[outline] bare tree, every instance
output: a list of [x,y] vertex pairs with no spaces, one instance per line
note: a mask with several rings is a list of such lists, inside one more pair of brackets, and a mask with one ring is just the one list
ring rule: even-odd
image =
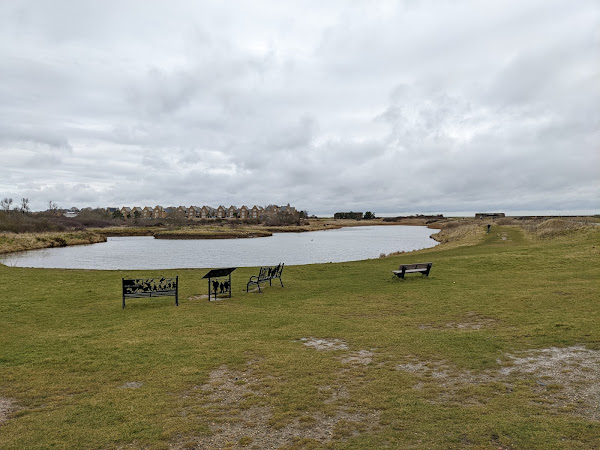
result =
[[54,214],[56,214],[58,210],[58,206],[57,203],[53,202],[51,199],[48,203],[48,211]]
[[30,211],[29,200],[28,198],[22,198],[21,201],[20,211],[23,213],[27,213]]
[[13,199],[11,198],[5,197],[4,199],[0,201],[0,208],[6,212],[8,212],[10,209],[12,202],[13,204]]

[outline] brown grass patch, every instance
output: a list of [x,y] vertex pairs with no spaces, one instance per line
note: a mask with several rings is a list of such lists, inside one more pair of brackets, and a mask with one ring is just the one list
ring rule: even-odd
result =
[[[268,396],[267,389],[262,385],[269,382],[269,377],[261,378],[255,373],[253,365],[257,362],[249,362],[243,370],[233,370],[224,365],[212,371],[207,382],[198,389],[200,397],[204,398],[205,415],[212,418],[209,424],[210,434],[197,437],[187,437],[184,442],[173,443],[172,448],[243,448],[249,446],[253,448],[277,448],[289,446],[307,446],[320,447],[334,441],[339,441],[373,429],[379,422],[379,413],[375,411],[357,411],[345,406],[338,406],[333,414],[306,411],[301,415],[290,420],[284,425],[272,423],[273,409],[265,400]],[[323,392],[331,392],[331,400],[324,403],[334,403],[349,396],[346,388],[342,386],[335,387],[327,386]],[[194,394],[186,393],[186,398]]]
[[[396,370],[414,374],[418,378],[413,389],[423,389],[427,387],[434,390],[430,401],[437,403],[454,403],[458,404],[486,402],[486,396],[492,392],[496,395],[502,395],[513,390],[518,383],[524,383],[531,388],[532,402],[556,412],[578,415],[593,420],[600,420],[600,351],[587,349],[581,345],[562,348],[551,347],[546,349],[522,351],[515,355],[507,354],[505,363],[498,359],[499,369],[480,371],[461,370],[446,361],[424,361],[414,358],[396,366]],[[491,389],[484,392],[477,389],[478,386],[486,386]]]

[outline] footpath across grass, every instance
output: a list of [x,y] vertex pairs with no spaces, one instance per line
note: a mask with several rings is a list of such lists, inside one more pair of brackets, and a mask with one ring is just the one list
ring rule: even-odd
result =
[[[199,298],[206,290],[205,269],[150,271],[98,271],[31,269],[0,266],[0,448],[412,448],[598,448],[600,444],[600,330],[599,293],[600,227],[588,227],[540,239],[516,226],[493,226],[490,235],[474,226],[469,238],[474,245],[437,248],[360,262],[285,267],[282,289],[277,281],[261,293],[245,293],[246,281],[259,270],[239,267],[233,274],[233,298],[215,302]],[[180,276],[180,307],[175,307],[173,298],[133,299],[121,310],[121,277]],[[429,279],[418,275],[401,280],[391,275],[400,263],[434,262]]]

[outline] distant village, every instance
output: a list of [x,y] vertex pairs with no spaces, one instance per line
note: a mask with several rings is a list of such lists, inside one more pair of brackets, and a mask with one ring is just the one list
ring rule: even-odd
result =
[[159,205],[152,207],[128,207],[124,206],[120,208],[107,208],[105,209],[115,217],[122,215],[123,218],[157,219],[178,218],[183,218],[191,220],[196,219],[255,219],[259,220],[271,216],[276,216],[280,214],[285,214],[298,217],[304,213],[296,210],[296,208],[288,204],[284,206],[270,205],[266,207],[256,206],[249,208],[245,205],[239,208],[233,205],[228,208],[224,206],[220,206],[216,208],[208,206],[191,206],[163,207]]

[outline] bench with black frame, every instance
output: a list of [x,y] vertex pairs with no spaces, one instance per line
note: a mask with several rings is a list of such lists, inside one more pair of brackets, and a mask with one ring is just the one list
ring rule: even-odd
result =
[[252,284],[257,284],[259,292],[262,292],[260,287],[260,283],[264,283],[268,281],[270,286],[272,286],[272,279],[279,279],[282,287],[284,287],[283,283],[281,279],[281,275],[284,267],[284,263],[280,263],[280,264],[274,267],[261,267],[258,276],[252,276],[247,284],[247,293],[249,290],[249,286]]
[[176,306],[178,306],[178,275],[174,278],[168,278],[164,277],[158,278],[136,279],[128,279],[122,278],[122,308],[125,308],[126,304],[126,299],[137,298],[165,297],[170,296],[174,296]]
[[432,263],[427,263],[405,264],[400,265],[399,270],[392,271],[397,277],[404,279],[406,274],[413,273],[420,273],[426,276],[428,276],[432,266]]

